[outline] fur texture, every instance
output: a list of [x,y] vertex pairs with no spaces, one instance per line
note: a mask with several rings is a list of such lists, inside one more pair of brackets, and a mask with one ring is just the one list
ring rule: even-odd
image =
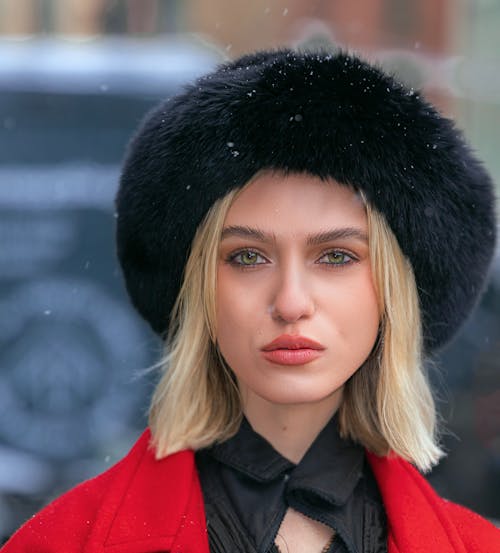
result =
[[491,179],[451,121],[443,117],[417,93],[407,88],[379,69],[349,54],[306,54],[284,50],[251,54],[219,67],[149,113],[129,146],[117,197],[117,245],[128,291],[136,308],[159,334],[167,329],[170,311],[180,288],[183,269],[196,228],[213,202],[232,188],[244,185],[259,169],[272,168],[290,172],[305,172],[355,186],[385,217],[414,269],[419,292],[426,352],[434,350],[450,339],[473,307],[483,287],[495,245],[494,189]]

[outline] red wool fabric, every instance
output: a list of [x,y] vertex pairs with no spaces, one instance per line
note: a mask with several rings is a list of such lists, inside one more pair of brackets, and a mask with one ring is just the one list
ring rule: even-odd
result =
[[[20,528],[2,549],[2,553],[209,553],[202,494],[192,451],[181,451],[157,462],[149,446],[150,433],[146,430],[127,456],[104,473],[76,487],[49,505]],[[388,519],[388,553],[487,553],[500,552],[500,531],[479,515],[439,497],[420,474],[408,463],[398,458],[379,457],[369,453],[368,458],[381,492]]]

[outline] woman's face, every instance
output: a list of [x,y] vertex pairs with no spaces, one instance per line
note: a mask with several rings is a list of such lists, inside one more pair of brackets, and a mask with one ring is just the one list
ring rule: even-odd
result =
[[367,217],[360,197],[347,187],[304,174],[285,175],[266,173],[257,178],[241,192],[232,205],[225,219],[218,260],[216,303],[216,337],[221,353],[236,377],[242,394],[245,411],[257,399],[283,405],[339,400],[344,384],[369,356],[376,340],[379,323],[377,300],[372,278],[367,237]]

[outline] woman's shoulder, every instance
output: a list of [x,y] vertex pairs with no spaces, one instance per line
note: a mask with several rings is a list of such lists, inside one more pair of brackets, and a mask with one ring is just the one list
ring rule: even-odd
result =
[[488,551],[500,551],[500,529],[484,518],[476,513],[460,505],[447,500],[443,500],[445,507],[464,543],[467,544],[470,551],[482,551],[481,546],[488,544],[490,548]]
[[146,431],[126,456],[103,473],[78,485],[53,501],[30,519],[15,533],[1,551],[14,552],[40,549],[50,551],[80,551],[82,544],[87,542],[90,534],[94,529],[97,519],[100,515],[100,509],[109,493],[117,483],[125,477],[127,472],[134,466],[147,448],[148,435]]
[[486,519],[464,507],[440,497],[422,475],[410,463],[396,456],[381,457],[368,453],[367,457],[377,481],[382,497],[389,524],[390,532],[389,540],[397,544],[396,551],[416,551],[416,543],[419,547],[418,551],[468,551],[481,552],[500,551],[500,530]]
[[[51,503],[22,526],[5,545],[1,552],[10,553],[20,553],[36,551],[76,553],[83,551],[90,553],[105,551],[121,551],[126,543],[134,550],[133,545],[137,544],[137,551],[142,551],[146,541],[153,547],[164,548],[172,546],[172,538],[179,529],[179,522],[189,505],[193,487],[194,461],[192,451],[183,451],[157,462],[149,446],[150,436],[149,431],[145,431],[127,455],[115,465],[102,474],[77,486]],[[161,529],[158,512],[162,513]]]
[[107,490],[114,479],[118,467],[113,467],[104,473],[90,480],[80,484],[53,501],[30,519],[15,533],[2,549],[2,552],[47,551],[65,551],[69,553],[79,551],[88,540],[89,535],[95,525],[99,506],[102,502]]

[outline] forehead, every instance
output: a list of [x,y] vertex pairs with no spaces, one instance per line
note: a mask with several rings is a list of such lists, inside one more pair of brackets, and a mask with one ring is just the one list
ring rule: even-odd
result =
[[231,206],[225,218],[225,226],[237,225],[258,226],[274,232],[297,233],[302,231],[307,233],[332,227],[357,227],[366,232],[367,226],[367,219],[365,207],[360,196],[351,188],[331,180],[325,180],[306,174],[286,174],[266,172],[258,176],[247,185],[238,195]]

